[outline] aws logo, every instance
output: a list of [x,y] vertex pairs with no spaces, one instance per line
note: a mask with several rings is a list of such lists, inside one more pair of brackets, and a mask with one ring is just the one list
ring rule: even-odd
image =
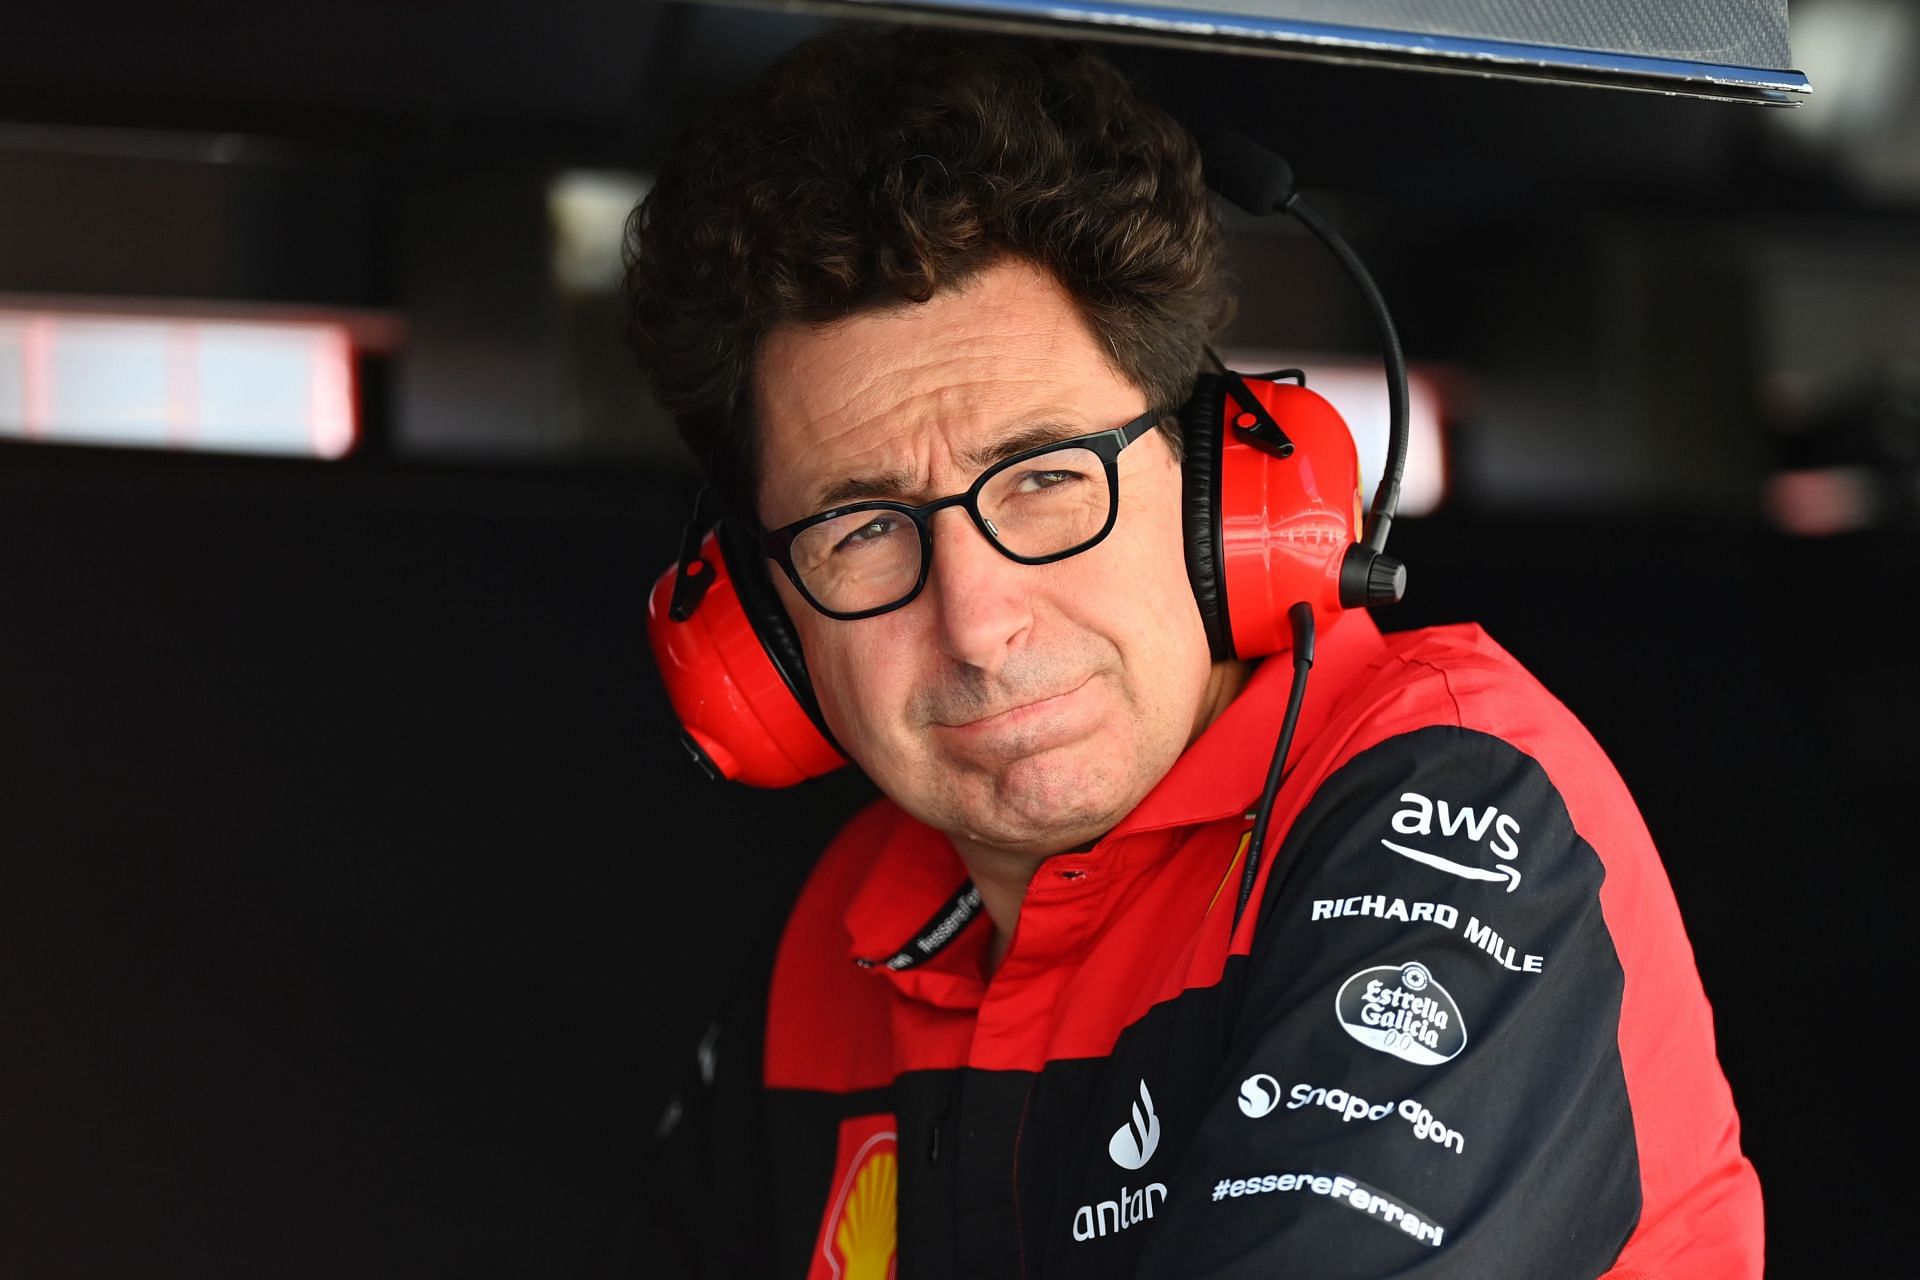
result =
[[1389,825],[1400,835],[1457,840],[1462,837],[1475,844],[1483,844],[1501,863],[1490,869],[1458,862],[1429,851],[1383,838],[1381,844],[1396,854],[1462,878],[1505,883],[1508,893],[1518,888],[1522,873],[1510,861],[1518,857],[1521,825],[1517,819],[1493,806],[1477,809],[1471,806],[1456,806],[1409,791],[1398,797],[1402,806],[1394,812]]

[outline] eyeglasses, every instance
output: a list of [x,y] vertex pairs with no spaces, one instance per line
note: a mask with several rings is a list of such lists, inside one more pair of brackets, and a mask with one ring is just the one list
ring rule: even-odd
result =
[[1016,454],[985,470],[967,490],[917,507],[889,501],[867,501],[824,511],[762,535],[763,552],[779,564],[798,591],[818,612],[837,620],[856,620],[888,612],[910,603],[925,586],[932,552],[930,517],[946,507],[961,506],[995,549],[1018,564],[1039,565],[1058,561],[1089,549],[1105,538],[1117,520],[1118,455],[1167,416],[1159,410],[1150,410],[1121,427],[1051,443]]

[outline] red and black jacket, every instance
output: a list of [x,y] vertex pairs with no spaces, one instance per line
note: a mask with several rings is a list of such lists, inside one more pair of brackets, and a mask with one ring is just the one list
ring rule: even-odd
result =
[[766,1277],[1058,1277],[1747,1277],[1761,1274],[1761,1200],[1714,1047],[1710,1014],[1668,883],[1643,823],[1615,771],[1573,716],[1475,626],[1384,636],[1358,611],[1325,630],[1273,820],[1282,838],[1237,929],[1233,909],[1251,820],[1288,691],[1288,662],[1271,660],[1133,813],[1089,851],[1051,857],[1033,877],[1009,951],[989,981],[981,973],[990,927],[948,841],[883,801],[845,827],[802,890],[771,963],[702,1046],[699,1075],[670,1111],[655,1165],[655,1234],[642,1249],[647,1275]]

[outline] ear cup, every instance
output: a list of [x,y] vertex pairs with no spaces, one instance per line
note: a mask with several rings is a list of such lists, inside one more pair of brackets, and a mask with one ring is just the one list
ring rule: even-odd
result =
[[712,574],[711,581],[683,622],[672,619],[671,604],[678,566],[672,566],[657,580],[649,599],[649,635],[657,663],[690,747],[710,768],[728,778],[763,787],[782,787],[833,771],[846,762],[822,722],[797,638],[757,558],[721,525],[703,537],[693,572]]
[[1181,408],[1184,547],[1188,575],[1215,661],[1236,657],[1228,621],[1229,615],[1219,563],[1221,532],[1217,500],[1223,415],[1222,378],[1213,374],[1202,374],[1186,404]]
[[1230,624],[1235,652],[1245,658],[1288,649],[1292,641],[1287,612],[1297,601],[1310,604],[1322,629],[1343,609],[1340,587],[1341,566],[1361,530],[1361,495],[1357,451],[1343,419],[1325,398],[1302,386],[1249,379],[1248,386],[1296,446],[1293,454],[1284,460],[1245,442],[1230,430],[1223,430],[1219,487],[1220,571],[1232,609]]
[[769,576],[759,546],[747,535],[735,532],[733,523],[723,519],[715,528],[715,538],[745,614],[778,673],[807,716],[823,736],[831,740],[811,684],[801,643]]
[[1284,460],[1244,439],[1229,426],[1234,409],[1227,401],[1223,378],[1204,376],[1181,419],[1189,431],[1184,478],[1188,570],[1215,657],[1255,658],[1287,649],[1292,641],[1287,611],[1296,602],[1310,603],[1322,625],[1341,609],[1340,568],[1362,529],[1359,460],[1350,432],[1331,403],[1305,387],[1250,378],[1244,381],[1296,447]]

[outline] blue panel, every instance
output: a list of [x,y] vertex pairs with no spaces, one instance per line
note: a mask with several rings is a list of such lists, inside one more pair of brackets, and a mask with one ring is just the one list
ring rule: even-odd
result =
[[[1360,4],[1313,0],[1165,0],[1156,6],[1086,0],[849,0],[811,6],[983,21],[1006,27],[1080,28],[1119,36],[1492,76],[1536,79],[1784,105],[1810,90],[1805,75],[1784,67],[1787,57],[1785,0],[1678,0],[1650,5],[1644,0],[1592,0],[1573,7],[1554,2],[1520,6],[1484,0],[1437,0],[1414,7],[1402,0]],[[1419,19],[1398,28],[1326,22],[1298,15],[1304,12]]]

